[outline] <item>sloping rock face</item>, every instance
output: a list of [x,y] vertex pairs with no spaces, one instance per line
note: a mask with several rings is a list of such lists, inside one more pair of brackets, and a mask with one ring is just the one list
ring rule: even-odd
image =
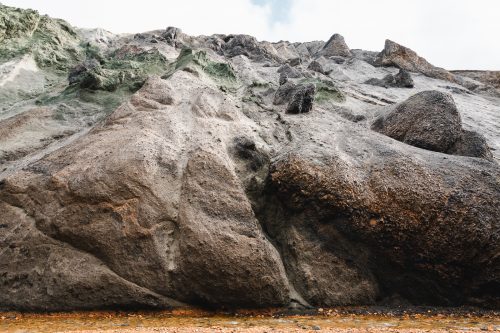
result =
[[457,70],[455,71],[451,71],[452,73],[475,79],[480,82],[490,85],[497,89],[500,89],[500,71],[484,71],[462,70]]
[[462,129],[461,117],[451,95],[437,91],[424,91],[409,98],[384,115],[378,118],[372,125],[372,129],[402,142],[421,148],[439,152],[491,159],[493,158],[484,138],[480,134]]
[[418,72],[430,77],[446,80],[454,82],[456,79],[453,74],[441,68],[436,67],[432,65],[414,51],[390,40],[386,40],[384,49],[380,52],[375,60],[375,64],[381,66],[393,66],[404,69],[411,72]]
[[[213,142],[204,140],[197,133],[203,128],[217,127],[218,123],[234,124],[234,108],[216,91],[204,91],[188,112],[179,107],[187,96],[175,92],[193,78],[181,72],[175,87],[159,79],[151,79],[141,91],[115,112],[102,126],[74,144],[47,157],[21,173],[6,179],[2,184],[1,203],[8,216],[2,218],[3,232],[2,247],[10,250],[2,252],[1,306],[26,309],[39,307],[50,310],[67,310],[78,306],[77,299],[72,304],[30,299],[28,284],[39,283],[42,278],[58,280],[48,295],[59,296],[70,287],[75,296],[86,293],[87,286],[98,295],[100,288],[116,280],[124,284],[115,288],[115,296],[101,306],[175,305],[163,300],[162,294],[189,303],[212,305],[271,306],[286,305],[289,300],[289,287],[279,255],[263,234],[243,190],[230,166],[224,149],[212,149]],[[57,264],[68,272],[63,276],[51,271],[51,259],[56,261],[59,255],[79,252],[90,258],[83,262],[94,270],[99,269],[101,275],[79,279],[85,267],[73,272],[69,267],[73,261]],[[38,252],[37,248],[43,246],[43,238],[59,249],[41,260],[44,266],[19,267],[18,262]],[[23,225],[27,226],[40,242],[27,241],[25,232],[15,234]],[[198,141],[207,147],[192,145]]]
[[[37,13],[0,6],[0,14],[8,13],[9,42],[0,43],[0,309],[46,311],[112,308],[162,308],[191,305],[219,308],[297,307],[375,304],[395,299],[415,305],[473,305],[500,308],[500,205],[500,99],[480,89],[482,82],[460,76],[467,86],[429,76],[412,66],[413,89],[362,84],[371,78],[392,77],[391,81],[409,82],[397,63],[374,67],[374,53],[361,50],[329,56],[319,56],[325,42],[262,42],[245,35],[188,36],[176,28],[123,36],[75,29],[61,21],[43,17],[42,31],[36,30]],[[75,44],[74,54],[47,67],[35,51],[15,47],[39,41],[41,34],[53,42],[43,55],[63,54]],[[329,52],[347,48],[337,36],[327,43]],[[17,28],[16,20],[26,21],[27,32]],[[426,63],[410,57],[416,66]]]

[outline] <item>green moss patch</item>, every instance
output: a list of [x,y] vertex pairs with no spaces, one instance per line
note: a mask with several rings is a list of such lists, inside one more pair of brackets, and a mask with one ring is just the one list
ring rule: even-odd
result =
[[81,41],[78,34],[69,24],[62,20],[52,19],[47,16],[40,15],[37,11],[31,10],[26,10],[0,5],[0,62],[5,62],[25,54],[32,54],[39,67],[44,68],[52,68],[59,71],[65,71],[76,63],[84,58],[84,51],[80,46]]
[[320,104],[331,102],[342,103],[346,100],[345,96],[341,90],[337,88],[333,82],[325,80],[313,79],[304,79],[299,83],[311,83],[315,84],[316,88],[315,101]]
[[215,62],[210,59],[205,51],[193,52],[193,50],[189,48],[183,48],[181,51],[177,59],[169,65],[167,72],[161,77],[165,79],[168,78],[178,70],[184,69],[188,66],[193,65],[200,68],[201,70],[218,83],[229,84],[237,83],[237,77],[232,67],[228,63]]
[[121,86],[133,92],[139,89],[149,75],[165,71],[168,66],[167,59],[156,49],[145,50],[134,46],[133,47],[125,46],[107,57],[97,54],[91,54],[92,58],[81,64],[73,69],[70,75],[70,83],[77,84],[82,88],[87,88],[93,90],[115,91]]

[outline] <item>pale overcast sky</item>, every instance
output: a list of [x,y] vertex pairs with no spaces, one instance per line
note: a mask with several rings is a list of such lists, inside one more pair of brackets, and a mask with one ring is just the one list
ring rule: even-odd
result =
[[101,27],[115,33],[138,32],[175,26],[192,35],[220,33],[243,33],[252,35],[261,40],[277,41],[282,40],[299,41],[326,40],[334,33],[342,34],[351,48],[379,51],[383,48],[384,40],[388,38],[411,48],[435,65],[451,69],[483,69],[500,70],[500,0],[204,0],[143,0],[139,1],[79,0],[0,0],[3,4],[36,9],[45,14],[64,19],[78,27]]

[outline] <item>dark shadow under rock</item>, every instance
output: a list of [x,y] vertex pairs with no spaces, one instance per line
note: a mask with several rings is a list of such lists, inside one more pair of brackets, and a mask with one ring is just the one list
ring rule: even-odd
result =
[[475,157],[483,158],[489,160],[493,160],[493,156],[484,136],[478,133],[473,131],[463,130],[461,136],[450,149],[449,152],[450,154],[457,155]]

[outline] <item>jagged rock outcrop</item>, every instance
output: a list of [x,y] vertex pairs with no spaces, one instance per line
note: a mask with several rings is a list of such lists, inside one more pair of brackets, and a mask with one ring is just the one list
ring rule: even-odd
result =
[[277,55],[273,49],[268,45],[259,43],[254,37],[246,35],[230,35],[224,38],[224,44],[222,47],[224,54],[228,57],[234,57],[239,55],[243,55],[255,61],[269,61],[281,62],[283,59]]
[[333,56],[349,57],[352,56],[351,52],[344,39],[344,37],[339,34],[334,34],[324,45],[322,49],[318,53],[318,54],[326,57]]
[[500,71],[485,71],[463,70],[456,70],[454,71],[450,71],[454,74],[474,79],[485,84],[490,85],[497,89],[500,89]]
[[412,78],[410,73],[406,70],[404,69],[400,69],[398,73],[394,76],[395,84],[396,87],[409,88],[413,88],[414,86],[414,82]]
[[165,41],[171,45],[178,47],[183,47],[182,38],[184,35],[181,29],[174,27],[169,27],[163,32],[162,36],[165,40]]
[[314,60],[308,65],[308,69],[321,74],[325,74],[325,71],[323,67],[318,61]]
[[396,75],[388,74],[382,79],[372,78],[366,81],[365,84],[369,84],[371,85],[378,86],[386,88],[392,87],[409,88],[414,88],[414,83],[410,73],[404,69],[400,69]]
[[281,75],[279,79],[280,85],[284,83],[289,78],[299,78],[303,76],[300,70],[296,68],[292,67],[288,64],[284,64],[279,68],[277,72]]
[[432,65],[412,50],[390,40],[386,40],[384,48],[378,55],[375,60],[375,64],[381,66],[394,66],[412,72],[418,72],[430,77],[436,78],[453,82],[457,81],[456,80],[453,74],[441,68],[436,67]]
[[412,96],[392,109],[386,114],[378,118],[372,125],[372,129],[397,140],[421,148],[439,152],[461,154],[468,156],[492,158],[485,140],[479,135],[463,131],[461,118],[454,101],[451,95],[437,91],[424,91]]

